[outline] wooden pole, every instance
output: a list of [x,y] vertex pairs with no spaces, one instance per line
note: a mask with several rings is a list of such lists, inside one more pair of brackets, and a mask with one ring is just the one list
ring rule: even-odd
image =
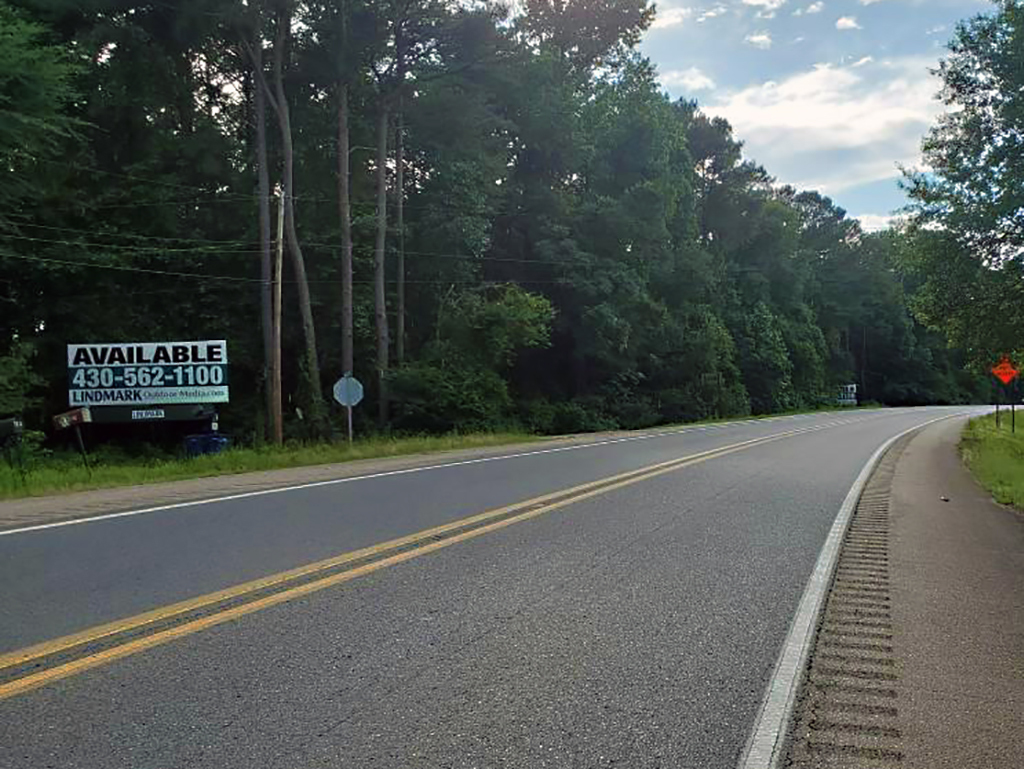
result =
[[84,465],[90,478],[91,478],[91,470],[86,451],[83,438],[81,432],[80,425],[76,423],[73,426],[74,433],[76,438],[77,444],[83,460]]
[[260,241],[261,275],[261,323],[263,334],[264,355],[263,366],[267,424],[263,437],[273,440],[274,433],[275,395],[270,379],[270,372],[273,344],[273,267],[271,246],[270,191],[266,127],[266,106],[267,96],[261,81],[263,75],[262,60],[262,36],[257,33],[253,42],[252,50],[254,81],[254,103],[256,127],[256,146],[258,181],[258,210]]
[[283,415],[281,365],[282,361],[281,340],[282,308],[282,282],[284,239],[284,195],[280,194],[278,200],[277,242],[273,272],[273,332],[270,371],[270,385],[273,396],[272,430],[274,443],[278,445],[283,444]]

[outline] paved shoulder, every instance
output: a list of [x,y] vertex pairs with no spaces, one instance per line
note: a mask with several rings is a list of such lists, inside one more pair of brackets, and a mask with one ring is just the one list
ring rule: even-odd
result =
[[993,503],[962,465],[955,449],[964,420],[936,423],[894,449],[863,496],[846,538],[829,601],[823,617],[793,730],[789,760],[797,767],[882,766],[964,769],[1015,765],[1024,728],[1024,528],[1023,516]]
[[893,487],[894,521],[894,618],[905,634],[907,653],[904,672],[907,691],[908,749],[914,760],[912,765],[932,768],[1006,767],[1020,762],[1024,724],[1024,517],[995,503],[973,480],[956,455],[957,425],[949,424],[932,427],[908,447]]

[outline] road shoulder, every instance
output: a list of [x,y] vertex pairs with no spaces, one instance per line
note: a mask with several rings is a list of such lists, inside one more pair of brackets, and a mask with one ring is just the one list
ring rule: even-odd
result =
[[927,430],[907,448],[893,486],[894,538],[893,549],[895,586],[894,619],[901,628],[907,653],[903,680],[907,691],[908,751],[918,767],[1005,767],[1019,759],[1024,727],[1024,518],[1012,510],[995,504],[970,475],[957,456],[958,425],[949,424]]
[[788,765],[796,767],[902,766],[935,769],[1009,766],[1016,759],[1024,726],[1024,517],[994,503],[961,463],[956,446],[965,420],[949,420],[927,427],[893,449],[866,490],[848,532],[815,645],[792,730]]

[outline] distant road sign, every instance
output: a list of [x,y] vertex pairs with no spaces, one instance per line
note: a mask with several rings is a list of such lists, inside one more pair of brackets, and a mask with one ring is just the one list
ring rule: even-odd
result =
[[333,388],[334,399],[342,406],[353,407],[359,404],[363,398],[364,392],[362,384],[354,377],[350,375],[346,375],[339,379],[335,384]]
[[1009,359],[1010,358],[1004,356],[1000,363],[991,369],[992,373],[1003,382],[1004,385],[1007,385],[1020,374],[1019,372]]
[[842,386],[836,403],[841,406],[858,406],[857,393],[857,384],[848,384]]

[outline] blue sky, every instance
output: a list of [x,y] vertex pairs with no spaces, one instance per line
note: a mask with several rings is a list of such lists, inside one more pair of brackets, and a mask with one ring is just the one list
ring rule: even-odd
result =
[[897,185],[899,163],[920,167],[920,141],[943,107],[935,98],[941,82],[928,72],[938,64],[957,21],[992,9],[986,0],[669,0],[658,3],[658,16],[642,42],[642,51],[658,65],[662,86],[674,97],[696,98],[706,113],[727,117],[745,146],[746,156],[760,163],[781,182],[826,193],[871,230],[884,226],[892,212],[907,202]]

